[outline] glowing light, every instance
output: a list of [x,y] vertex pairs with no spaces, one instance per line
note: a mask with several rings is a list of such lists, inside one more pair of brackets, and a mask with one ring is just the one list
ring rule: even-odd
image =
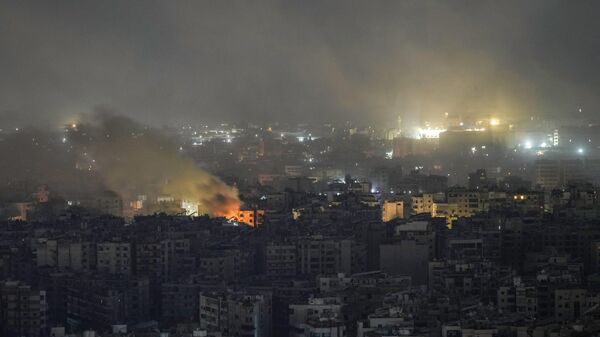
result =
[[222,217],[228,220],[233,220],[237,219],[241,206],[240,201],[236,199],[230,198],[225,199],[227,200],[223,200],[216,210],[213,210],[211,215],[214,217]]
[[542,142],[544,143],[541,143],[540,147],[544,148],[548,147],[548,144],[546,142]]
[[428,128],[422,129],[424,128],[418,128],[417,130],[418,136],[419,138],[434,139],[439,138],[441,133],[446,131],[446,129],[438,128]]
[[525,148],[527,149],[531,149],[532,147],[533,146],[531,141],[526,141],[525,144]]
[[190,216],[198,213],[198,204],[199,203],[188,200],[182,200],[181,204],[181,208],[184,209],[186,215]]
[[491,118],[489,122],[491,126],[496,126],[500,125],[500,120],[496,118]]
[[584,149],[582,148],[578,148],[577,151],[578,154],[583,154],[584,153]]

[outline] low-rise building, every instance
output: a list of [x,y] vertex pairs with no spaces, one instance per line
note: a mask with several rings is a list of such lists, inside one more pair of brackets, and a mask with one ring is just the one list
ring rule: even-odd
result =
[[200,327],[207,330],[210,333],[218,332],[224,335],[231,336],[263,336],[267,337],[271,336],[272,322],[272,299],[269,293],[252,294],[248,293],[220,292],[208,292],[201,293],[199,299]]

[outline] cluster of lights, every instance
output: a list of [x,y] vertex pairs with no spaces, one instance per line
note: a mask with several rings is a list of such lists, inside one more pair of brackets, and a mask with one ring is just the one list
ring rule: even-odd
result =
[[[537,150],[536,153],[539,156],[543,155],[545,150],[557,145],[556,141],[551,144],[545,141],[539,145],[539,148],[544,150]],[[524,146],[522,147],[526,150],[532,150],[534,146],[533,147],[533,142],[530,140],[526,140],[523,144],[519,144],[519,146]],[[585,149],[583,147],[579,147],[575,149],[575,150],[577,154],[581,155],[585,153]],[[516,153],[516,148],[515,151]]]
[[442,133],[448,130],[440,128],[439,128],[418,128],[417,130],[418,138],[423,139],[421,138],[430,139],[435,139],[439,138],[441,133]]

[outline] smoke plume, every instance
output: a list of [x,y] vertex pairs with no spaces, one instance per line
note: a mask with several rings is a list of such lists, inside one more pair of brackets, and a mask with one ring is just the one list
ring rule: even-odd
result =
[[18,132],[0,142],[0,153],[5,159],[0,166],[0,177],[13,183],[23,180],[46,184],[56,191],[68,197],[86,197],[107,190],[117,193],[126,204],[144,194],[150,201],[160,196],[167,196],[198,205],[198,213],[216,216],[229,216],[240,207],[236,189],[227,185],[218,178],[198,168],[191,159],[183,154],[178,147],[157,131],[139,124],[130,119],[103,110],[87,116],[83,116],[80,122],[67,127],[63,137],[36,130]]
[[72,140],[84,150],[84,159],[101,178],[107,188],[117,193],[125,200],[132,200],[142,193],[150,198],[164,195],[198,204],[198,212],[215,216],[226,215],[233,209],[240,208],[236,189],[229,186],[216,177],[198,168],[190,158],[183,155],[177,146],[170,142],[155,130],[142,126],[130,119],[104,111],[100,111],[76,126],[78,138]]

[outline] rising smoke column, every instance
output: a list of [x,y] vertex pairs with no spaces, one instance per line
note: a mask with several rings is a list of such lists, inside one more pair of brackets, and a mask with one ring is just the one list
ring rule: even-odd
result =
[[77,125],[77,131],[72,140],[77,144],[82,155],[81,160],[87,160],[102,180],[107,188],[117,193],[125,200],[132,200],[141,194],[151,197],[162,195],[168,195],[178,199],[197,202],[199,206],[198,213],[229,217],[239,210],[240,203],[236,189],[227,185],[218,178],[198,168],[190,158],[183,155],[178,148],[155,130],[142,126],[128,118],[103,111],[99,111],[90,116],[84,117],[82,122]]

